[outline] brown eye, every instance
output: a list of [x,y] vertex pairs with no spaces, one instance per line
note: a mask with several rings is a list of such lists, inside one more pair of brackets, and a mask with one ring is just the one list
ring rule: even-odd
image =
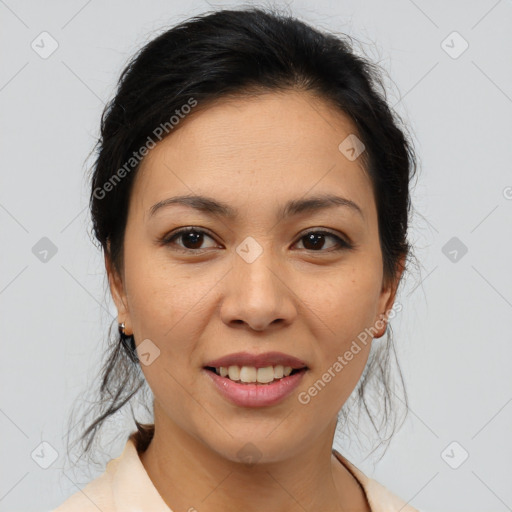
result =
[[[325,231],[311,231],[301,236],[300,240],[303,241],[304,249],[316,252],[329,252],[336,251],[351,247],[349,243],[332,233]],[[335,249],[327,250],[325,249],[326,241],[329,238],[335,241],[334,245]]]
[[198,228],[188,227],[174,232],[170,237],[165,238],[162,242],[165,245],[170,245],[175,244],[175,240],[181,240],[183,244],[178,244],[178,248],[186,252],[190,251],[194,252],[201,250],[201,246],[204,242],[205,237],[214,240],[205,231]]

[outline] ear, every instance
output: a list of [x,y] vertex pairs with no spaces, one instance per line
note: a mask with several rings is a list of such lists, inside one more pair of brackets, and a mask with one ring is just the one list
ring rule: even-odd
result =
[[398,268],[395,277],[384,282],[379,301],[379,308],[378,315],[374,323],[379,330],[375,336],[375,338],[379,338],[383,336],[386,331],[387,325],[387,317],[394,304],[398,286],[405,267],[406,255],[403,255],[399,261]]
[[109,286],[111,294],[118,312],[118,323],[125,323],[125,327],[124,332],[128,335],[132,335],[132,328],[128,306],[127,297],[125,292],[122,278],[116,270],[113,265],[110,258],[110,241],[107,241],[107,249],[104,254],[105,264],[106,269],[109,282]]

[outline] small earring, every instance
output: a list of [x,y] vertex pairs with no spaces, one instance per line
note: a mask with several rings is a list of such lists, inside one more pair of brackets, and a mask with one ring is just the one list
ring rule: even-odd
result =
[[136,351],[135,341],[133,335],[126,335],[124,331],[125,327],[125,323],[118,323],[118,329],[120,336],[120,341],[123,346],[126,350],[131,360],[135,363],[139,360]]

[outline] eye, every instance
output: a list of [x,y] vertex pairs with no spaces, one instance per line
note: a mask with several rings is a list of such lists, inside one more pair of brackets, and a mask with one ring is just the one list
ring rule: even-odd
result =
[[[351,244],[333,233],[326,231],[312,230],[302,235],[299,241],[304,240],[304,248],[309,251],[318,252],[332,252],[352,248]],[[330,238],[335,241],[334,249],[321,251],[324,247],[326,238]]]
[[181,239],[184,245],[178,245],[178,251],[180,247],[183,252],[198,252],[205,236],[213,240],[213,238],[205,231],[201,229],[192,227],[185,227],[187,228],[182,228],[176,231],[170,236],[164,238],[161,242],[165,245],[172,245],[176,239]]

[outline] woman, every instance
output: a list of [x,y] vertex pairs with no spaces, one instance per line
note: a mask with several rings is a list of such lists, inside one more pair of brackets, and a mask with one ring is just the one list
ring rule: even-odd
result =
[[153,395],[154,424],[140,424],[129,437],[122,455],[108,464],[105,472],[55,510],[59,512],[99,510],[198,511],[240,510],[409,511],[415,510],[358,469],[332,447],[341,408],[356,394],[366,406],[364,387],[372,378],[383,379],[373,397],[387,418],[390,393],[387,377],[391,340],[376,357],[370,349],[385,334],[410,249],[406,239],[410,204],[409,182],[415,172],[415,154],[378,89],[378,68],[353,53],[347,42],[276,12],[253,8],[207,13],[174,27],[148,43],[123,71],[116,96],[104,111],[90,200],[94,232],[103,249],[110,290],[118,312],[119,338],[105,366],[101,394],[107,407],[83,435],[91,441],[103,420],[124,406],[146,380]]

